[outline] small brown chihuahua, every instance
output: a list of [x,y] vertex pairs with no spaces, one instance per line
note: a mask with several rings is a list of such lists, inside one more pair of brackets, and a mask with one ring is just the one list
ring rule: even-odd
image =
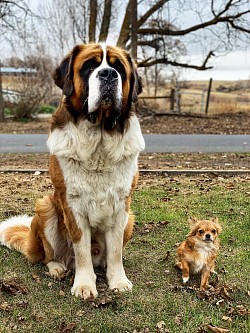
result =
[[198,220],[194,218],[190,218],[189,221],[191,230],[186,240],[180,244],[177,250],[178,259],[177,260],[176,266],[182,270],[182,275],[183,283],[187,283],[191,274],[201,273],[201,277],[200,290],[204,290],[206,288],[211,272],[214,273],[215,262],[219,249],[219,241],[218,236],[222,229],[216,217],[210,220]]

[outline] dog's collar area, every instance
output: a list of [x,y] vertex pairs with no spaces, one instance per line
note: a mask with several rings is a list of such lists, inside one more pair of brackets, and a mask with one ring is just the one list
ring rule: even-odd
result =
[[[120,117],[120,115],[116,115],[118,116],[112,116],[108,118],[104,118],[103,120],[104,124],[104,128],[108,130],[112,129],[116,126],[118,121],[119,121]],[[87,120],[91,123],[95,125],[98,117],[98,112],[96,111],[92,112],[87,114]]]

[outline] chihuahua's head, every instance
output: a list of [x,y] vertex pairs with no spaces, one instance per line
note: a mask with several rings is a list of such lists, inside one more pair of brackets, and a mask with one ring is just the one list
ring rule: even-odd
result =
[[208,243],[212,242],[217,238],[220,233],[222,229],[219,223],[217,218],[213,218],[210,220],[198,220],[194,218],[190,218],[189,221],[191,230],[188,236],[194,236],[201,241]]

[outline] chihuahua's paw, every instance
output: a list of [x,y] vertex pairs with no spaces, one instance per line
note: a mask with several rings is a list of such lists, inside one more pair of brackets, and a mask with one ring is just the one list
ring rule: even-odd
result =
[[189,277],[183,277],[182,279],[184,284],[185,284],[189,281]]

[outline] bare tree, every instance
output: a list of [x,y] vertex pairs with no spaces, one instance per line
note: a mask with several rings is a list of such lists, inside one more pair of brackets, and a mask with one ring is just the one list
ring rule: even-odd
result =
[[99,36],[99,42],[107,40],[110,23],[111,18],[112,0],[105,0],[103,15],[102,19],[102,23]]
[[[232,50],[239,42],[245,45],[249,41],[250,31],[249,27],[250,13],[250,5],[249,0],[210,0],[206,2],[202,0],[143,0],[137,1],[138,13],[137,27],[138,67],[150,67],[158,64],[200,70],[205,70],[211,68],[211,58],[215,55]],[[131,24],[131,16],[135,12],[131,11],[131,6],[137,2],[133,0],[127,0],[124,8],[124,2],[120,0],[115,2],[111,0],[92,0],[88,1],[74,0],[66,0],[65,2],[54,0],[52,4],[56,7],[51,18],[58,16],[57,26],[62,28],[61,32],[56,29],[50,29],[54,40],[61,38],[61,43],[65,43],[63,49],[76,42],[104,41],[114,35],[114,29],[110,29],[112,22],[117,21],[117,11],[119,11],[119,17],[123,18],[116,45],[131,50]],[[198,63],[193,63],[189,60],[184,61],[183,55],[187,54],[191,45],[199,46],[199,52],[203,54],[203,59]],[[49,22],[45,21],[48,26],[53,23],[53,19]],[[80,34],[79,27],[85,27]],[[63,11],[67,17],[61,17]],[[66,26],[71,28],[67,31]],[[188,16],[192,19],[187,20]]]
[[[0,0],[0,39],[6,36],[6,32],[11,32],[12,36],[14,33],[20,36],[22,35],[22,30],[25,24],[26,18],[32,15],[32,13],[24,0]],[[2,77],[0,72],[0,121],[4,121],[4,103],[2,89]],[[1,68],[1,60],[0,62],[0,70]]]
[[[164,64],[178,67],[191,68],[198,70],[205,70],[211,68],[208,63],[211,58],[216,52],[229,51],[237,45],[240,40],[249,41],[250,33],[249,25],[250,13],[250,4],[248,0],[223,0],[225,1],[210,0],[205,7],[203,1],[198,0],[190,1],[179,1],[178,5],[182,8],[182,12],[192,14],[195,19],[200,21],[185,28],[181,28],[182,21],[177,24],[172,24],[171,11],[177,4],[177,0],[159,0],[138,20],[138,44],[146,39],[149,46],[156,48],[166,37],[170,40],[177,40],[179,44],[186,45],[189,43],[197,43],[198,41],[207,49],[210,44],[212,49],[208,49],[201,64],[194,64],[180,61],[174,57],[170,57],[166,52],[158,57],[149,57],[138,63],[138,67],[149,67],[158,64]],[[167,14],[168,20],[158,20],[158,26],[150,26],[148,18],[161,8],[167,5],[165,14]],[[122,41],[126,43],[122,46],[126,46],[129,40],[129,36]]]
[[7,31],[16,32],[22,27],[27,16],[32,14],[25,1],[26,0],[0,0],[0,36],[5,34]]
[[90,3],[90,9],[89,26],[89,42],[94,42],[96,38],[96,30],[97,12],[97,0],[91,0]]

